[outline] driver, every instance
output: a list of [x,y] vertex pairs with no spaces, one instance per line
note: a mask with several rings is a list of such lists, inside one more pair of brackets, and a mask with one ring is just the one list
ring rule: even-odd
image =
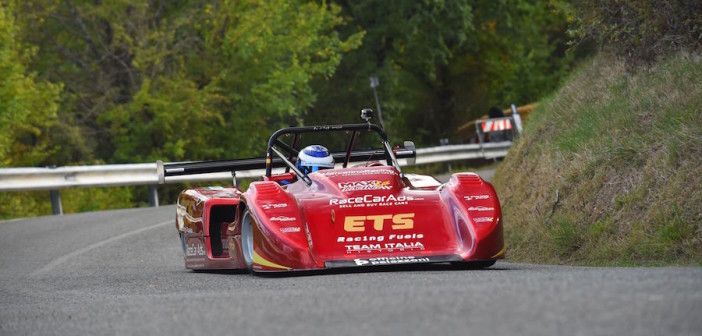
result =
[[312,172],[325,169],[330,169],[334,168],[334,158],[324,146],[318,145],[311,145],[302,149],[299,153],[296,164],[298,168],[305,176]]

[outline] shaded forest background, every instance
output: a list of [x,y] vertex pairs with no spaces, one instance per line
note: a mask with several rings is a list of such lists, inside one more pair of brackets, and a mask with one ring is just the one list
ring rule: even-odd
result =
[[[485,114],[489,107],[535,102],[553,91],[578,61],[610,41],[624,41],[622,30],[640,23],[621,24],[621,10],[651,14],[655,1],[584,2],[521,0],[389,1],[231,0],[207,1],[161,0],[138,1],[38,0],[0,0],[0,167],[52,166],[225,159],[260,156],[270,133],[281,126],[357,122],[359,108],[376,106],[368,77],[379,77],[378,97],[391,140],[413,139],[419,146],[435,146],[445,136],[459,143],[466,135],[457,133],[456,126]],[[65,190],[64,209],[69,212],[133,206],[146,200],[140,188]],[[47,195],[43,193],[0,193],[0,218],[51,213]],[[639,40],[630,40],[631,51],[641,50]],[[690,21],[679,26],[688,30]]]
[[159,0],[77,1],[5,1],[3,8],[3,50],[8,53],[16,75],[24,77],[25,85],[14,85],[25,98],[6,98],[26,105],[26,115],[11,117],[0,158],[2,166],[33,166],[219,159],[259,156],[271,131],[284,126],[358,121],[358,111],[364,107],[376,107],[368,77],[379,77],[378,93],[387,127],[394,139],[411,138],[421,145],[435,145],[439,138],[456,136],[455,125],[484,114],[491,105],[532,102],[554,89],[573,61],[566,51],[569,8],[566,3],[516,0],[486,1],[174,1]]
[[[436,145],[445,136],[460,142],[455,126],[484,114],[490,106],[533,102],[554,89],[570,68],[575,55],[567,53],[567,28],[573,19],[571,6],[561,1],[500,0],[496,1],[314,1],[296,0],[210,1],[124,0],[108,1],[3,0],[0,12],[0,73],[4,79],[0,92],[0,167],[52,166],[222,159],[260,156],[270,133],[281,126],[357,122],[360,108],[376,106],[368,77],[379,77],[378,94],[386,127],[394,140],[413,139],[419,146]],[[137,187],[62,191],[66,212],[135,205],[146,199]],[[3,194],[0,213],[33,215],[50,213],[47,197],[43,192]]]

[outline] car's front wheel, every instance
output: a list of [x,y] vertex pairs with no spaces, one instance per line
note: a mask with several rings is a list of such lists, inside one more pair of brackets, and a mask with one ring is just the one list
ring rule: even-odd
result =
[[243,212],[241,233],[242,249],[243,256],[247,267],[250,271],[252,269],[253,261],[253,219],[251,214],[248,208]]

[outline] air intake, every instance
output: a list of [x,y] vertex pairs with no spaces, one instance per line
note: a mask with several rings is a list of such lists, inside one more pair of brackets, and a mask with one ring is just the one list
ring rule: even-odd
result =
[[460,174],[457,174],[457,178],[459,183],[463,185],[479,185],[483,183],[482,180],[479,175],[472,173],[464,173]]
[[278,194],[281,190],[281,188],[273,182],[264,182],[262,183],[256,183],[252,185],[255,189],[257,194],[261,196],[274,196]]

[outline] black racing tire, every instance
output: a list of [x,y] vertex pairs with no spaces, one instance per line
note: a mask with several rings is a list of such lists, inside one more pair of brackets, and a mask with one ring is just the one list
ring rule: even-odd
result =
[[469,261],[455,262],[451,262],[451,265],[456,269],[475,270],[488,268],[492,266],[496,263],[495,258],[491,260]]
[[242,217],[241,240],[242,248],[242,252],[247,268],[251,271],[253,264],[253,218],[248,208],[246,208],[243,213]]

